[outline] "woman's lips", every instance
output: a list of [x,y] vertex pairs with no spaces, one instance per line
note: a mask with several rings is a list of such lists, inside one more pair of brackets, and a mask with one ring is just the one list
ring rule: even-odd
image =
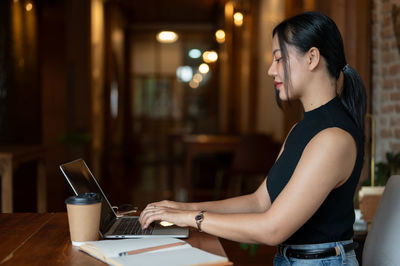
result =
[[280,82],[274,81],[275,87],[278,89],[282,84],[282,82]]

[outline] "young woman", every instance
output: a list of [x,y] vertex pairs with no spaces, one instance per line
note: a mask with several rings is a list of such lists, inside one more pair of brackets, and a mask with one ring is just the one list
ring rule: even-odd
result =
[[163,201],[149,204],[142,212],[140,219],[143,228],[148,227],[150,223],[156,220],[165,220],[181,226],[191,226],[220,237],[240,242],[278,245],[278,252],[274,259],[274,265],[358,265],[354,250],[356,245],[352,242],[354,217],[353,197],[361,172],[363,161],[365,98],[365,89],[357,72],[347,64],[344,53],[343,41],[335,23],[329,18],[317,12],[307,12],[282,21],[273,31],[272,52],[274,59],[268,73],[274,80],[278,103],[292,99],[300,100],[304,109],[304,118],[292,128],[285,141],[275,163],[265,180],[255,192],[251,194],[214,202],[186,203]]

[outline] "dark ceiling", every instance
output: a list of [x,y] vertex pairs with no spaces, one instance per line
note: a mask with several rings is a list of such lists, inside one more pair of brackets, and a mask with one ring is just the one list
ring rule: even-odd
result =
[[167,24],[201,24],[216,23],[218,19],[223,13],[223,7],[226,0],[114,0],[121,8],[124,13],[128,23],[133,24],[158,24],[162,23]]

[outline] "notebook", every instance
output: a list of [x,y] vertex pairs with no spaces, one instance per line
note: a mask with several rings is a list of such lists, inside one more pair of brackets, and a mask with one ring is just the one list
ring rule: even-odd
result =
[[99,194],[102,199],[102,205],[100,225],[100,233],[103,238],[137,238],[164,237],[187,238],[189,235],[189,228],[185,227],[179,227],[175,225],[163,226],[159,223],[155,223],[147,229],[142,230],[140,225],[138,216],[126,216],[118,217],[102,190],[97,181],[86,164],[83,159],[78,159],[71,162],[63,164],[59,166],[69,184],[76,195],[86,192],[94,192]]
[[79,249],[100,260],[110,265],[138,265],[157,266],[161,265],[166,266],[189,265],[208,265],[212,266],[221,265],[233,265],[226,257],[216,255],[197,248],[193,247],[188,243],[179,239],[162,237],[164,238],[140,239],[126,239],[118,241],[109,240],[105,240],[85,242]]

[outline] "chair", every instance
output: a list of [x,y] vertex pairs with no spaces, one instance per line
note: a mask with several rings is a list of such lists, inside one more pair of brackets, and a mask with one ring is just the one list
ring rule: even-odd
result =
[[389,266],[400,265],[400,175],[390,177],[377,209],[374,219],[372,222],[371,228],[366,238],[363,251],[362,259],[363,265],[370,266]]
[[[280,145],[274,141],[270,136],[263,134],[254,134],[242,136],[234,152],[232,163],[230,167],[223,175],[223,183],[227,184],[226,196],[236,196],[241,194],[250,192],[261,183],[260,181],[266,176],[270,168],[272,167],[279,152]],[[254,183],[250,184],[250,189],[243,191],[243,185],[249,181],[250,177]],[[254,179],[255,177],[259,177],[259,179]]]

